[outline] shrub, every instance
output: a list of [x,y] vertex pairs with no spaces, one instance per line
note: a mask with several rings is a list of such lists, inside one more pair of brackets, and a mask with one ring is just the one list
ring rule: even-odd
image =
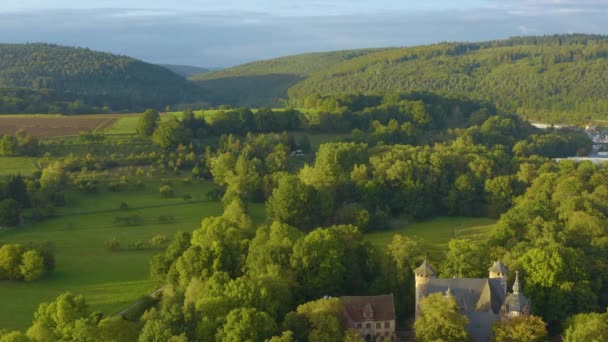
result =
[[15,226],[19,224],[20,210],[18,202],[10,198],[4,200],[0,202],[0,227],[5,226]]
[[108,190],[110,190],[112,192],[117,192],[121,191],[121,184],[120,184],[116,182],[110,182],[108,185]]
[[125,211],[129,209],[129,207],[127,203],[125,202],[121,202],[121,203],[119,207],[119,208],[121,211]]
[[192,200],[192,196],[189,194],[187,194],[183,196],[183,200],[186,201]]
[[158,223],[164,224],[173,223],[175,222],[175,217],[171,215],[162,215],[157,218]]
[[137,181],[136,181],[135,185],[135,189],[140,190],[146,189],[145,188],[145,183],[140,180],[139,180]]
[[154,248],[161,249],[166,249],[170,242],[170,238],[168,236],[164,235],[158,235],[149,240],[149,244]]
[[106,241],[105,244],[106,249],[110,251],[115,251],[119,249],[120,245],[119,241],[115,238],[113,238],[111,239]]
[[143,218],[136,214],[132,214],[134,215],[122,216],[118,216],[114,218],[114,224],[126,226],[132,226],[141,225],[143,222]]
[[206,196],[207,199],[211,201],[216,201],[222,198],[224,192],[221,188],[217,187],[216,187],[213,189],[208,191],[205,196]]
[[174,193],[173,188],[169,185],[164,185],[160,187],[160,193],[163,198],[169,198],[174,197]]

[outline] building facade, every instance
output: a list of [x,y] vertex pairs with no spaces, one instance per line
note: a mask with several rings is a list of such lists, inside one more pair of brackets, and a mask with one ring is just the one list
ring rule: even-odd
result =
[[396,327],[394,302],[392,293],[387,295],[373,296],[348,296],[342,297],[346,315],[348,328],[357,331],[361,337],[367,342],[390,341],[395,341],[396,338],[395,333]]

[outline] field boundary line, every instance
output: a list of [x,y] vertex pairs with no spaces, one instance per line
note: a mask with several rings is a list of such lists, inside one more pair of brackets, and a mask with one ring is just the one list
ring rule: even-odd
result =
[[155,205],[142,206],[136,207],[131,207],[126,211],[118,209],[111,209],[97,210],[74,212],[62,214],[56,214],[51,217],[60,217],[75,216],[79,216],[103,213],[122,212],[127,212],[142,209],[149,209],[158,208],[171,207],[191,204],[195,204],[209,202],[215,202],[217,201],[203,200],[191,200],[183,202],[167,204]]

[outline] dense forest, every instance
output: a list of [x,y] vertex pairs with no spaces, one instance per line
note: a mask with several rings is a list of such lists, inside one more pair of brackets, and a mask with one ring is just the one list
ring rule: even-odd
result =
[[[245,105],[264,99],[270,104],[277,103],[287,86],[291,105],[301,106],[312,97],[323,95],[342,95],[358,93],[379,95],[396,92],[432,92],[444,95],[461,96],[494,102],[501,111],[521,114],[529,118],[550,122],[582,122],[588,117],[603,118],[608,112],[608,103],[605,99],[608,91],[604,81],[608,72],[608,37],[592,35],[556,35],[537,37],[521,37],[504,40],[475,43],[445,43],[409,48],[397,48],[365,52],[351,51],[351,58],[336,60],[334,55],[297,56],[250,64],[194,78],[209,86],[223,85],[227,87],[217,87],[209,102]],[[235,83],[251,85],[230,95]],[[317,68],[307,67],[300,71],[301,65],[307,65],[306,61],[316,64]]]
[[241,106],[275,106],[283,104],[280,99],[286,99],[288,89],[295,84],[313,74],[352,59],[383,50],[377,49],[363,49],[357,50],[315,53],[291,56],[250,63],[226,69],[191,77],[203,90],[204,98],[209,102],[215,104],[227,104]]
[[[542,340],[547,334],[571,336],[567,341],[599,332],[602,326],[588,328],[588,324],[606,319],[600,313],[608,302],[606,272],[606,184],[608,177],[605,167],[589,163],[555,162],[549,158],[588,152],[592,143],[583,132],[572,130],[537,130],[518,116],[500,114],[488,103],[422,94],[395,96],[368,96],[324,97],[324,104],[338,108],[334,111],[304,114],[292,109],[279,111],[261,107],[256,113],[246,108],[217,113],[210,122],[187,111],[181,118],[162,121],[158,112],[149,109],[141,116],[137,130],[139,137],[157,146],[153,151],[123,155],[107,150],[105,155],[64,156],[24,183],[15,178],[4,187],[27,190],[5,192],[6,200],[19,212],[16,199],[45,195],[42,202],[57,206],[62,189],[71,186],[90,194],[102,187],[126,188],[128,184],[106,184],[92,172],[115,169],[118,165],[143,167],[154,165],[165,172],[172,172],[215,183],[215,188],[206,195],[222,202],[223,213],[205,218],[197,229],[163,238],[162,249],[150,259],[150,276],[163,284],[159,298],[147,298],[136,314],[107,316],[91,312],[84,297],[68,293],[40,305],[29,328],[25,332],[0,330],[0,338],[28,341],[66,340],[165,341],[359,341],[357,335],[347,329],[341,296],[394,293],[399,329],[410,330],[414,306],[413,268],[427,258],[439,267],[440,276],[484,277],[488,260],[503,259],[511,271],[521,271],[525,292],[532,299],[534,316],[513,326],[497,325],[494,330],[498,341],[511,341],[513,336],[538,328],[540,333],[531,341]],[[500,218],[485,240],[454,239],[437,254],[426,240],[397,234],[383,249],[365,240],[366,233],[391,229],[392,220],[416,221],[440,215]],[[463,332],[459,339],[453,331],[439,331],[442,340],[468,341],[461,318],[455,305],[446,305],[434,318],[435,325],[451,324]],[[323,143],[305,161],[292,152],[312,150],[307,134],[331,131],[344,132],[342,140]],[[256,223],[251,216],[254,203],[265,205],[265,221]],[[137,225],[136,216],[117,217],[125,227]],[[424,337],[426,332],[415,324],[414,331],[420,341],[438,339]],[[172,188],[168,182],[159,189],[161,196],[171,196]],[[118,240],[108,240],[107,250],[117,249]]]
[[212,69],[199,67],[195,66],[182,65],[164,64],[159,65],[170,70],[177,74],[182,76],[188,78],[192,76],[204,74],[212,71]]
[[[595,35],[557,35],[537,37],[524,37],[477,43],[442,43],[426,46],[406,48],[368,49],[298,55],[251,63],[223,70],[202,73],[192,76],[196,69],[173,66],[161,67],[126,57],[91,51],[83,48],[71,48],[44,44],[0,45],[0,113],[62,113],[71,114],[125,110],[138,110],[148,107],[163,109],[168,105],[182,104],[178,108],[230,105],[235,106],[288,106],[321,109],[318,100],[324,96],[358,94],[379,95],[420,92],[492,102],[500,112],[517,113],[529,119],[558,123],[581,123],[591,118],[604,118],[608,112],[608,88],[603,81],[608,73],[608,37]],[[191,76],[189,82],[183,76]]]
[[74,48],[45,44],[0,44],[0,113],[62,113],[73,114],[152,107],[163,108],[167,105],[188,101],[194,91],[191,83],[163,67],[147,63],[128,57],[96,52],[83,48]]

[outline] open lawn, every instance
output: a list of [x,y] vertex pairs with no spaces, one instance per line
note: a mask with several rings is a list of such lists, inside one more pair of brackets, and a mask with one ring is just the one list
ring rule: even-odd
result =
[[391,230],[366,234],[365,238],[373,244],[380,247],[384,247],[388,245],[396,234],[408,236],[414,236],[422,238],[431,243],[433,250],[428,252],[437,255],[441,255],[446,251],[449,240],[456,238],[464,238],[476,240],[483,240],[495,225],[496,220],[487,218],[453,217],[438,217],[431,220],[409,224],[395,220],[392,224],[395,228]]
[[[200,227],[201,218],[221,213],[221,203],[204,200],[204,195],[211,187],[209,183],[189,184],[179,184],[174,185],[176,197],[171,199],[162,199],[158,192],[159,183],[153,183],[143,190],[113,193],[104,191],[94,195],[85,195],[78,193],[67,193],[68,205],[57,210],[57,217],[15,229],[0,229],[0,243],[10,243],[51,242],[55,247],[56,270],[41,280],[31,283],[0,282],[0,328],[23,329],[30,324],[39,302],[48,301],[66,291],[84,295],[93,310],[109,314],[115,314],[160,285],[149,278],[148,261],[157,251],[149,248],[147,241],[157,234],[171,235],[178,231],[191,231]],[[114,223],[115,217],[136,214],[143,218],[143,224],[136,226],[119,226]],[[253,203],[250,207],[254,221],[260,222],[264,217],[264,206]],[[105,249],[104,242],[115,236],[121,244],[121,250],[112,252]],[[141,250],[131,250],[125,247],[138,240],[145,242]],[[157,219],[162,215],[175,217],[175,223],[161,224]],[[130,209],[126,211],[117,210],[121,202],[126,202]],[[184,194],[190,194],[193,199],[186,202],[183,198]]]
[[28,176],[37,171],[36,162],[36,158],[24,157],[0,157],[0,176],[3,176],[15,174],[20,174],[24,176]]

